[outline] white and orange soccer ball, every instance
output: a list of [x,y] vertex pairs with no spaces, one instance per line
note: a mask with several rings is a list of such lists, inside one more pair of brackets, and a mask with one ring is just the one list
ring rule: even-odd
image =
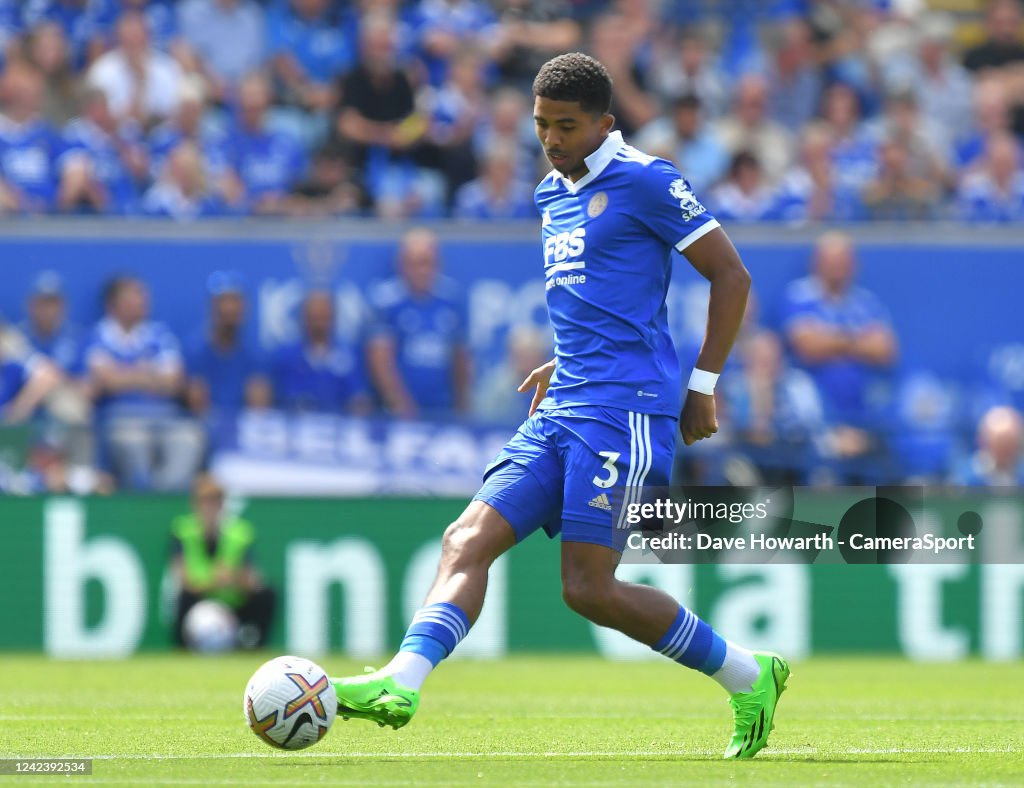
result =
[[266,662],[254,674],[247,685],[243,700],[243,710],[247,724],[258,737],[271,746],[291,750],[303,749],[316,743],[326,735],[336,717],[337,701],[335,691],[324,670],[310,660],[293,656],[281,656]]

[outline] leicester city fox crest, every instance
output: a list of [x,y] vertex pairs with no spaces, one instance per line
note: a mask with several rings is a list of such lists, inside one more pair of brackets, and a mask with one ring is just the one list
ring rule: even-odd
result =
[[675,199],[679,201],[679,205],[682,212],[682,217],[684,221],[690,221],[694,218],[706,212],[705,206],[697,199],[689,185],[683,178],[678,178],[671,183],[669,189],[671,196]]

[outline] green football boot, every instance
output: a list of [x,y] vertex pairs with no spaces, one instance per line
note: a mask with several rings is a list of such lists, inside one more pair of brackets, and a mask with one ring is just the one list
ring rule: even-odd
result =
[[767,652],[759,652],[754,655],[762,670],[753,684],[751,692],[733,694],[729,699],[734,714],[734,731],[724,755],[724,759],[750,759],[766,746],[769,735],[774,728],[774,717],[779,698],[786,687],[786,683],[791,673],[788,663],[780,656]]
[[367,675],[331,679],[338,699],[337,714],[345,720],[352,718],[365,719],[375,722],[382,727],[388,725],[397,730],[409,722],[417,710],[419,701],[419,692],[399,685],[389,676],[379,676],[370,668],[366,668]]

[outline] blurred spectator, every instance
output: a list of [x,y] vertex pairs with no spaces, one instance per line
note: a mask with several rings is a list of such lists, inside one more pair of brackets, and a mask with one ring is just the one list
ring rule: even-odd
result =
[[51,209],[55,198],[57,158],[60,151],[60,138],[41,114],[44,84],[38,72],[28,64],[12,63],[4,70],[0,84],[0,105],[4,111],[0,118],[0,208],[4,212],[43,214]]
[[524,93],[514,89],[506,88],[496,91],[490,103],[489,115],[477,126],[473,138],[473,148],[477,159],[482,160],[491,148],[505,143],[518,151],[517,162],[517,173],[519,178],[528,182],[536,182],[540,178],[542,166],[550,166],[538,151],[531,108]]
[[822,402],[814,382],[806,372],[786,365],[781,339],[768,330],[758,330],[744,341],[740,348],[741,369],[728,376],[723,392],[727,417],[734,446],[760,473],[762,481],[768,483],[797,484],[804,481],[815,458],[814,442],[824,433],[825,426]]
[[88,84],[101,90],[106,94],[112,114],[120,120],[130,118],[145,127],[172,114],[176,108],[183,76],[181,68],[172,57],[153,48],[150,42],[145,17],[137,11],[126,11],[118,19],[116,27],[118,47],[99,57],[86,74]]
[[244,648],[257,648],[265,645],[274,608],[275,596],[273,590],[265,585],[255,565],[253,551],[255,532],[251,523],[226,510],[224,489],[211,477],[203,474],[197,478],[192,488],[192,513],[175,518],[172,524],[171,569],[178,588],[174,635],[177,645],[183,645],[182,626],[187,612],[200,600],[211,599],[221,602],[233,610],[239,622],[238,645]]
[[153,176],[157,177],[162,173],[170,152],[186,141],[196,146],[201,153],[205,172],[213,192],[221,196],[228,206],[240,207],[244,196],[244,187],[231,165],[226,135],[219,126],[206,122],[206,107],[204,89],[198,79],[191,78],[184,80],[175,114],[152,131],[149,137],[150,167]]
[[1012,133],[1010,109],[1004,84],[996,79],[986,78],[978,81],[974,89],[973,114],[968,131],[956,140],[955,149],[956,164],[962,168],[969,168],[979,163],[985,155],[989,139],[996,134]]
[[972,96],[972,84],[970,75],[952,56],[950,50],[954,29],[952,20],[946,15],[933,13],[925,16],[920,25],[920,39],[915,59],[909,73],[900,77],[901,83],[891,88],[910,88],[914,93],[923,116],[932,126],[944,130],[949,139],[956,139],[966,132],[970,120]]
[[900,384],[895,397],[893,447],[899,456],[903,475],[902,484],[940,484],[945,480],[949,459],[955,450],[955,430],[960,411],[955,385],[951,381],[941,379],[928,371],[918,371],[907,376]]
[[217,271],[210,275],[207,285],[210,298],[210,324],[203,336],[190,351],[187,361],[188,377],[186,400],[191,411],[197,415],[206,417],[231,416],[246,408],[268,408],[272,401],[272,391],[263,359],[243,338],[243,329],[246,313],[246,303],[240,275],[229,271]]
[[48,358],[66,375],[79,375],[82,370],[82,338],[78,329],[68,323],[64,290],[60,276],[55,271],[43,271],[34,279],[27,306],[27,319],[17,327],[34,351]]
[[[890,367],[897,356],[897,342],[885,309],[872,293],[854,285],[855,259],[851,238],[839,232],[830,232],[821,236],[815,250],[811,274],[790,284],[787,289],[783,309],[783,330],[797,362],[812,375],[823,398],[827,420],[831,426],[831,453],[841,460],[877,455],[881,451],[880,436],[871,433],[879,408],[872,391],[876,374]],[[857,474],[861,481],[866,480],[863,471]]]
[[933,218],[936,214],[940,192],[936,183],[918,174],[913,166],[913,154],[907,143],[906,139],[894,134],[883,141],[879,148],[879,164],[876,177],[867,184],[861,197],[870,218],[894,221],[919,220]]
[[769,29],[769,49],[771,58],[767,73],[769,115],[775,121],[783,125],[793,134],[797,134],[816,115],[823,83],[810,28],[803,19],[792,17]]
[[685,31],[681,37],[675,57],[668,57],[654,63],[653,84],[658,93],[666,103],[683,95],[694,95],[698,97],[702,108],[709,118],[715,120],[725,113],[728,107],[728,89],[724,77],[713,64],[705,34],[695,30]]
[[282,84],[285,101],[312,110],[327,110],[334,101],[332,85],[336,78],[354,66],[357,59],[355,25],[340,9],[341,5],[325,0],[286,0],[272,6],[267,21],[268,45],[274,77]]
[[289,134],[270,129],[267,125],[267,114],[271,98],[270,84],[265,76],[257,73],[245,77],[240,88],[238,116],[225,143],[232,157],[232,163],[244,187],[244,200],[250,211],[257,214],[279,214],[285,211],[290,191],[304,176],[307,164],[305,154],[297,140]]
[[455,218],[471,220],[528,219],[538,216],[533,201],[533,184],[516,179],[516,151],[509,144],[491,148],[484,160],[479,177],[461,186],[456,195],[454,213]]
[[356,350],[336,339],[334,302],[328,291],[313,291],[307,295],[302,306],[302,339],[295,344],[281,348],[278,352],[272,367],[276,404],[283,409],[295,411],[362,414],[369,409],[360,357]]
[[[52,271],[42,271],[33,283],[27,306],[27,319],[18,326],[33,352],[49,360],[61,377],[59,382],[47,396],[46,403],[48,413],[56,422],[49,445],[53,452],[52,459],[70,462],[75,467],[91,467],[95,459],[94,443],[91,428],[91,394],[84,376],[83,339],[77,327],[70,324],[67,318],[64,289],[59,275]],[[61,463],[55,462],[54,467],[60,467]]]
[[242,78],[263,66],[265,41],[264,16],[263,8],[253,0],[184,0],[177,7],[177,19],[182,37],[198,58],[198,65],[211,93],[217,101],[224,102],[233,97]]
[[1019,142],[1008,131],[989,136],[983,164],[965,175],[958,193],[957,218],[975,222],[1015,222],[1024,220],[1024,172],[1021,167],[1021,155]]
[[935,125],[919,112],[914,91],[907,89],[892,91],[886,98],[884,114],[875,128],[881,143],[887,137],[898,141],[907,151],[907,165],[910,175],[930,183],[934,189],[943,190],[947,186],[953,187],[954,181],[948,163],[951,157],[948,131]]
[[497,30],[497,18],[488,3],[477,0],[420,0],[413,12],[412,18],[419,56],[426,68],[428,84],[440,86],[446,79],[449,65],[457,53],[469,49],[483,50],[493,45]]
[[831,156],[831,141],[827,132],[819,125],[811,125],[804,132],[800,148],[800,162],[785,173],[777,197],[776,216],[780,219],[793,222],[852,221],[863,217],[863,209],[859,192],[841,183]]
[[0,325],[0,426],[24,423],[33,417],[45,399],[60,383],[60,373],[50,361],[40,354],[33,352],[20,334]]
[[105,291],[106,316],[97,324],[85,354],[85,362],[97,401],[106,448],[120,486],[140,490],[182,490],[187,488],[201,461],[204,445],[203,433],[197,424],[182,417],[177,400],[183,389],[184,370],[178,341],[166,327],[148,319],[150,297],[141,281],[128,277],[120,277],[111,281]]
[[823,126],[831,140],[831,155],[841,185],[859,191],[874,177],[876,170],[876,143],[861,122],[860,101],[855,91],[848,84],[836,83],[828,88],[823,97]]
[[647,92],[646,76],[636,59],[637,49],[628,29],[626,16],[617,12],[604,14],[596,19],[590,31],[590,51],[607,69],[614,83],[611,113],[616,117],[616,127],[628,138],[656,117],[658,108],[652,95]]
[[569,4],[563,0],[496,0],[495,4],[499,19],[492,52],[502,82],[525,91],[530,89],[534,77],[544,62],[558,54],[575,50],[580,42],[581,32],[578,23],[571,18]]
[[445,196],[443,183],[419,166],[416,155],[423,150],[420,144],[429,126],[428,119],[416,111],[413,87],[407,75],[395,62],[395,27],[391,18],[374,13],[364,19],[361,30],[361,61],[342,81],[340,102],[336,109],[334,127],[339,144],[349,148],[353,167],[363,170],[366,186],[381,214],[393,218],[440,211]]
[[[439,89],[427,88],[420,93],[418,102],[424,114],[429,115],[429,125],[425,139],[436,151],[436,161],[432,163],[443,172],[451,194],[476,175],[476,158],[473,147],[469,143],[475,130],[486,117],[489,103],[485,89],[482,58],[472,50],[458,54],[452,62],[446,82]],[[426,155],[420,157],[421,162],[429,162],[429,151],[424,151]]]
[[988,0],[985,16],[985,28],[986,38],[982,43],[968,50],[964,55],[964,66],[973,72],[1002,68],[1024,61],[1024,44],[1021,40],[1021,10],[1017,0]]
[[314,153],[306,178],[295,186],[286,211],[291,216],[324,217],[352,216],[362,214],[369,206],[369,199],[345,157],[332,146],[325,146]]
[[225,214],[225,205],[211,185],[200,150],[193,142],[186,140],[178,144],[165,159],[159,178],[147,191],[142,198],[142,212],[149,216],[185,221],[206,217],[220,216]]
[[761,164],[768,184],[775,184],[791,162],[791,140],[786,129],[767,116],[767,84],[761,76],[749,74],[740,78],[736,84],[732,113],[718,121],[714,132],[732,157],[745,150],[753,154]]
[[776,198],[772,189],[765,183],[762,168],[756,156],[748,151],[741,151],[732,158],[727,179],[712,190],[710,196],[714,214],[722,219],[740,222],[763,221],[772,218],[776,203]]
[[56,22],[44,22],[31,31],[26,41],[27,59],[39,72],[44,82],[42,105],[42,114],[53,126],[62,126],[72,118],[76,101],[77,76],[74,72],[70,60],[67,41],[62,28]]
[[1019,412],[1012,407],[1000,406],[991,409],[984,414],[978,426],[977,435],[978,450],[955,476],[956,483],[971,486],[1006,487],[1021,487],[1024,483],[1024,459],[1021,454],[1024,443],[1024,420]]
[[398,258],[398,278],[384,282],[375,291],[373,301],[376,312],[375,327],[368,346],[368,361],[372,380],[386,409],[403,417],[423,415],[440,416],[466,412],[469,405],[470,358],[466,342],[467,316],[461,296],[454,283],[439,277],[438,242],[433,232],[424,228],[415,228],[403,237]]
[[996,78],[1003,83],[1008,95],[1013,97],[1013,127],[1016,134],[1024,135],[1024,78],[1021,66],[1024,61],[1024,42],[1021,37],[1022,14],[1019,0],[989,0],[985,17],[986,40],[964,54],[964,65],[968,70],[978,75]]
[[172,52],[175,48],[178,31],[175,7],[179,0],[112,0],[107,0],[108,5],[104,15],[103,36],[105,49],[115,45],[116,25],[119,16],[128,11],[135,11],[143,16],[150,39],[155,48],[165,52]]
[[532,324],[518,324],[509,330],[506,345],[506,350],[500,363],[484,376],[482,381],[475,391],[473,406],[474,415],[483,422],[501,425],[519,425],[529,411],[534,389],[520,392],[519,387],[533,371],[549,361],[552,356],[551,341],[542,329]]
[[64,149],[59,161],[61,174],[57,200],[57,209],[67,212],[130,214],[137,210],[138,192],[137,183],[148,177],[148,161],[140,131],[133,122],[118,123],[110,111],[105,93],[97,88],[88,88],[82,98],[82,114],[65,127]]
[[99,3],[94,0],[30,0],[21,4],[22,22],[24,29],[31,30],[46,22],[59,24],[71,49],[71,61],[76,69],[80,69],[94,59],[102,49],[101,31],[103,26],[104,3]]
[[703,193],[718,181],[729,167],[729,156],[713,132],[705,125],[700,97],[695,94],[686,94],[678,97],[672,103],[670,116],[657,118],[640,130],[635,139],[635,146],[648,153],[673,161],[690,182],[696,194]]

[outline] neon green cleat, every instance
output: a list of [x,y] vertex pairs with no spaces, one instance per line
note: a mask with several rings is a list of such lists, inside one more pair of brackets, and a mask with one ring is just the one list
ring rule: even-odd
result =
[[736,693],[728,699],[733,709],[734,721],[734,732],[723,758],[750,759],[767,745],[768,736],[774,728],[774,716],[779,698],[785,689],[787,681],[791,673],[788,663],[780,656],[767,652],[761,652],[754,655],[761,668],[761,672],[748,693]]
[[409,722],[417,710],[419,701],[419,692],[396,684],[391,676],[377,676],[372,668],[366,668],[367,675],[331,679],[338,699],[337,714],[345,720],[352,718],[365,719],[375,722],[382,727],[388,725],[397,730]]

